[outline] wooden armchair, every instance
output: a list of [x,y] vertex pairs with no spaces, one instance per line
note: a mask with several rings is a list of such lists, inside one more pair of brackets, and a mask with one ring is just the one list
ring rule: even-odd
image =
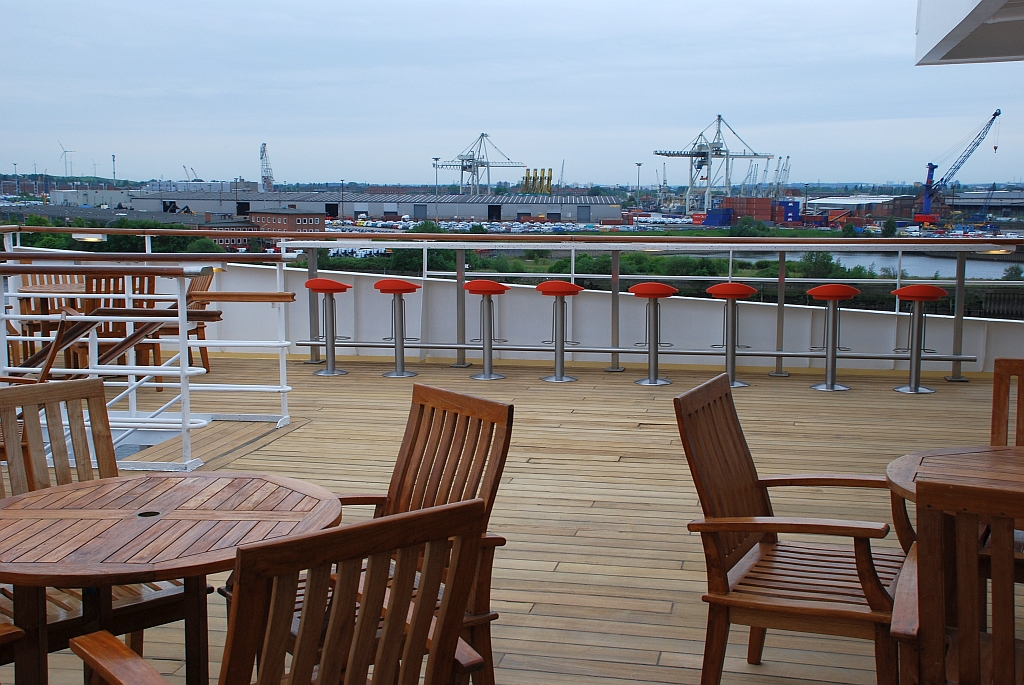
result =
[[[887,536],[888,524],[841,520],[776,517],[773,512],[768,487],[788,486],[887,488],[885,479],[850,475],[758,476],[733,403],[728,376],[723,374],[675,398],[675,408],[683,446],[705,517],[689,524],[689,530],[701,533],[707,567],[708,591],[702,598],[709,606],[701,685],[718,685],[721,679],[730,624],[750,625],[747,662],[760,664],[767,628],[873,639],[878,683],[895,685],[898,679],[897,646],[889,634],[893,587],[905,556],[900,552],[871,552],[870,540]],[[778,535],[786,533],[853,538],[852,546],[781,542]]]
[[[488,520],[491,512],[510,444],[513,416],[513,406],[415,383],[410,412],[404,436],[387,495],[339,495],[342,505],[371,505],[375,507],[374,519],[479,497],[484,501]],[[503,537],[488,534],[482,539],[477,577],[464,621],[463,638],[483,659],[483,668],[472,673],[476,685],[494,685],[490,625],[499,615],[490,609],[490,591],[494,549],[506,543]],[[231,602],[232,587],[230,583],[219,591]],[[460,660],[460,666],[464,668],[470,665]]]
[[1014,445],[1024,447],[1024,359],[997,358],[994,362],[992,416],[990,446],[1008,446],[1009,405],[1010,393],[1010,378],[1017,376],[1017,384]]
[[[1024,643],[1015,636],[1015,567],[1014,520],[1024,518],[1024,492],[1019,488],[968,487],[919,479],[916,483],[918,538],[909,555],[895,597],[891,633],[899,640],[902,683],[981,683],[999,685],[1020,684],[1024,678]],[[988,614],[987,597],[980,572],[978,534],[980,518],[989,521],[988,547],[991,566],[991,630],[985,631],[984,618]]]
[[[17,495],[50,487],[54,484],[47,463],[43,432],[44,419],[52,458],[53,477],[57,485],[118,476],[118,471],[107,413],[104,386],[100,378],[0,388],[0,421],[12,494]],[[175,581],[115,587],[102,593],[105,605],[100,613],[109,612],[109,626],[119,634],[128,634],[131,647],[141,654],[143,647],[143,629],[184,619],[184,596],[181,582]],[[70,637],[81,634],[87,618],[83,616],[81,591],[75,589],[48,589],[48,647],[51,652],[66,648]],[[10,615],[12,595],[9,588],[0,587],[0,612]],[[0,645],[0,664],[13,661],[13,652]],[[95,474],[90,453],[90,437],[97,467]],[[8,496],[0,479],[0,497]],[[87,408],[89,423],[87,427],[85,413]]]
[[[237,601],[232,602],[219,685],[249,685],[256,663],[258,683],[313,683],[330,683],[387,685],[419,683],[423,661],[427,659],[423,685],[448,685],[453,679],[454,654],[475,575],[480,541],[487,522],[486,504],[478,499],[238,548],[234,572]],[[100,632],[71,640],[71,647],[93,673],[93,682],[114,685],[166,685],[166,679],[109,633]],[[293,656],[289,662],[285,651],[297,601],[302,603]]]

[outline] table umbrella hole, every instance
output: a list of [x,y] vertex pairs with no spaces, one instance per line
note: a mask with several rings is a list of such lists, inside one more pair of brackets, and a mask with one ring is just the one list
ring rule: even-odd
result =
[[160,515],[160,512],[156,511],[144,511],[137,514],[138,517],[152,517]]

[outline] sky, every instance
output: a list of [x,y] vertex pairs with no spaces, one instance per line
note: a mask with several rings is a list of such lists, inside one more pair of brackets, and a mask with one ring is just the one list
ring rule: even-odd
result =
[[[111,154],[116,154],[118,178],[183,180],[185,165],[203,179],[259,179],[259,144],[266,142],[277,182],[433,183],[432,156],[451,160],[483,132],[510,158],[534,168],[553,168],[557,183],[564,159],[565,183],[635,184],[638,161],[643,185],[656,184],[664,167],[670,185],[687,183],[687,162],[654,157],[653,149],[683,149],[720,113],[754,149],[791,158],[791,183],[923,181],[925,167],[1001,108],[1000,124],[957,176],[965,184],[1024,179],[1024,63],[914,67],[916,0],[773,0],[508,1],[382,0],[361,3],[236,1],[153,3],[52,0],[44,5],[0,0],[4,29],[0,83],[0,171],[64,173],[60,144],[71,151],[75,174],[111,175]],[[494,171],[492,180],[516,182],[521,170]],[[440,171],[440,183],[457,181],[458,172]],[[739,161],[734,183],[743,179],[747,163]]]

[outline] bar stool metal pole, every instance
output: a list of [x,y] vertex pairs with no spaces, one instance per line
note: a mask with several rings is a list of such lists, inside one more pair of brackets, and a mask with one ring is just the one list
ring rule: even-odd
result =
[[349,372],[336,368],[336,305],[334,293],[326,293],[324,297],[325,323],[326,368],[315,371],[313,375],[324,376],[329,376],[344,375]]
[[930,394],[935,392],[933,389],[921,386],[921,371],[922,355],[924,344],[924,303],[928,301],[936,301],[948,295],[947,291],[936,286],[924,284],[918,284],[903,287],[892,291],[899,299],[913,302],[911,325],[909,384],[895,388],[897,392],[908,394]]
[[384,377],[394,378],[413,377],[418,373],[405,370],[405,303],[403,295],[414,292],[422,286],[399,279],[383,279],[375,282],[374,287],[382,293],[393,295],[393,322],[395,353],[395,370],[383,373]]
[[481,295],[481,335],[483,372],[470,377],[475,380],[496,380],[506,378],[503,374],[493,373],[493,350],[494,308],[493,295],[500,294],[508,291],[510,287],[494,281],[483,279],[477,279],[464,284],[463,288],[465,292]]
[[635,284],[629,290],[634,296],[648,299],[647,312],[648,377],[635,381],[636,384],[648,386],[659,386],[671,384],[670,380],[659,377],[660,323],[660,306],[659,299],[663,297],[669,297],[679,291],[675,288],[664,284],[653,282]]
[[572,382],[577,381],[577,377],[565,375],[566,316],[566,297],[576,295],[584,289],[580,286],[569,282],[555,280],[542,282],[535,287],[542,294],[554,297],[554,311],[553,320],[554,332],[553,336],[554,350],[554,375],[542,377],[543,381],[557,383]]
[[812,288],[806,293],[817,300],[823,300],[827,302],[826,313],[826,327],[824,344],[826,353],[825,368],[825,382],[810,386],[815,390],[831,392],[850,390],[849,386],[841,385],[836,382],[837,372],[837,355],[839,344],[839,309],[838,302],[850,300],[861,292],[857,288],[843,284],[827,284]]
[[730,281],[716,284],[710,287],[705,291],[717,299],[726,299],[726,317],[725,364],[731,387],[748,387],[748,383],[736,379],[736,351],[738,344],[738,312],[737,299],[746,298],[756,294],[757,290],[749,285]]

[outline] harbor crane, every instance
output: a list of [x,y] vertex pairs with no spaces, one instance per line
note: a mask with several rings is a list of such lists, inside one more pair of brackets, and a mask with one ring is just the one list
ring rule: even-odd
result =
[[[490,173],[491,168],[522,168],[526,167],[525,163],[513,161],[491,142],[487,133],[481,133],[476,140],[453,160],[441,162],[434,161],[435,169],[455,169],[460,171],[460,195],[465,187],[472,195],[480,195],[482,185],[486,193],[490,191],[491,182]],[[502,159],[490,160],[489,148],[496,152]],[[487,183],[482,183],[484,175]]]
[[273,174],[267,150],[267,145],[264,141],[261,146],[260,151],[261,173],[261,183],[260,188],[262,192],[274,192],[274,181]]
[[[685,158],[689,159],[689,183],[686,194],[685,209],[687,214],[691,214],[696,208],[696,183],[704,182],[703,211],[711,208],[711,194],[715,181],[716,175],[712,173],[713,160],[724,160],[724,173],[725,195],[731,196],[731,180],[732,168],[736,159],[765,160],[765,166],[775,155],[757,152],[739,136],[719,113],[714,121],[701,131],[686,150],[655,150],[653,154],[659,156]],[[742,152],[735,152],[729,149],[725,136],[723,125],[743,146]],[[714,127],[714,134],[709,138],[709,131]]]
[[938,182],[933,182],[934,174],[939,165],[929,162],[927,166],[927,175],[922,198],[922,213],[914,216],[915,222],[928,223],[937,223],[939,216],[931,213],[931,206],[933,198],[939,196],[949,185],[955,175],[982,143],[988,134],[996,120],[1002,113],[998,108],[976,134],[960,155]]

